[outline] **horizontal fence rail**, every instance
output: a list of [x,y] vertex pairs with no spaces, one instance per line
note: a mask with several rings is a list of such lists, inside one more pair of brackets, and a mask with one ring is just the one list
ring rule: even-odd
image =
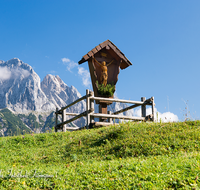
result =
[[[106,98],[98,97],[94,97],[94,93],[92,91],[86,90],[86,95],[80,98],[68,105],[64,107],[62,107],[59,111],[57,107],[55,112],[56,116],[55,131],[60,130],[60,129],[65,132],[67,130],[76,130],[81,129],[74,124],[71,124],[75,126],[73,127],[67,127],[66,124],[71,123],[76,120],[82,117],[86,117],[86,128],[88,129],[90,125],[96,124],[97,125],[108,125],[113,124],[113,119],[133,120],[136,121],[145,121],[149,120],[150,121],[154,121],[154,97],[147,99],[144,97],[141,98],[141,101],[124,100],[120,99]],[[132,104],[131,106],[124,108],[113,113],[112,114],[109,110],[108,114],[96,113],[94,113],[94,101],[105,101],[113,103],[114,102],[118,102]],[[86,111],[82,113],[68,113],[67,114],[66,109],[81,101],[86,99]],[[141,117],[128,116],[122,115],[117,115],[119,114],[134,108],[138,107],[141,106]],[[105,118],[109,121],[107,122],[94,122],[94,118]],[[152,108],[152,114],[151,114],[147,116],[146,113],[146,106],[151,106]],[[58,124],[58,115],[62,115],[62,122]],[[75,116],[70,119],[66,120],[66,115]]]
[[57,112],[56,110],[56,113],[60,114],[62,111],[68,108],[81,101],[87,98],[85,97],[87,96],[84,96],[75,101],[65,107],[63,107]]
[[100,114],[94,113],[89,115],[95,117],[99,118],[103,117],[108,118],[118,119],[131,120],[135,120],[139,121],[140,120],[144,121],[146,119],[143,117],[136,117],[128,116],[120,115],[116,115],[102,114],[98,113]]
[[59,124],[57,124],[57,127],[59,127],[68,123],[70,123],[74,121],[75,120],[79,119],[81,117],[85,116],[95,110],[91,109],[89,110],[84,112],[70,119]]

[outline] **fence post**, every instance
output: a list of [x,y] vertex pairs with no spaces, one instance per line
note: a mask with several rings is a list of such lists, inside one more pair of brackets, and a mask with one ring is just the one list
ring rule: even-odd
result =
[[155,122],[154,118],[155,120],[154,113],[155,115],[154,111],[155,113],[154,104],[154,97],[152,97],[152,118],[153,122]]
[[90,104],[89,93],[90,95],[89,89],[86,89],[86,113],[87,111],[86,120],[86,129],[90,128],[89,127],[90,121],[90,116],[88,112],[90,109]]
[[[108,122],[110,123],[114,123],[113,122],[112,118],[108,118]],[[106,112],[111,115],[112,114],[111,111]]]
[[[141,111],[142,117],[146,117],[146,105],[142,105],[141,107]],[[141,101],[144,102],[145,102],[146,98],[147,97],[141,97]]]
[[58,108],[56,108],[56,112],[55,125],[55,130],[54,128],[55,132],[57,132],[57,128],[58,120],[58,115],[57,111],[58,113]]
[[[90,100],[90,108],[93,110],[94,110],[94,99],[90,99],[92,98],[88,99]],[[94,117],[92,116],[90,116],[90,123],[94,123]],[[92,91],[90,91],[91,97],[94,97],[94,92]],[[95,112],[94,111],[93,112],[92,110],[91,114]]]
[[[62,112],[62,122],[66,121],[66,110],[65,108]],[[62,127],[62,131],[65,132],[66,132],[66,125],[65,123]]]

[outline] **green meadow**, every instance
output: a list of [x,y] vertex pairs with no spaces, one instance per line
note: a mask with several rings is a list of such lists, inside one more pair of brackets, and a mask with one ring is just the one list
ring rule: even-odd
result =
[[26,134],[18,136],[4,137],[0,137],[0,189],[100,189],[200,189],[200,121],[185,121],[187,122],[169,123],[148,123],[132,122],[122,123],[116,126],[112,126],[93,129],[70,132],[54,132],[38,134]]

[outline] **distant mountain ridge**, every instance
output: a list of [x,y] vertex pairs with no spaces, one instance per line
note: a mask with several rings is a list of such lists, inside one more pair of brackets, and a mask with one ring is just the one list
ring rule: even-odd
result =
[[[23,62],[17,58],[14,58],[5,62],[0,60],[0,109],[8,109],[11,111],[9,114],[14,114],[19,117],[26,127],[30,129],[34,132],[43,132],[48,129],[52,128],[54,124],[54,114],[51,113],[56,111],[56,107],[60,108],[68,104],[81,97],[81,95],[75,87],[69,87],[61,80],[59,76],[55,76],[48,74],[40,83],[40,78],[30,65]],[[3,115],[8,113],[8,111],[0,113],[0,135],[2,136],[6,134],[7,128],[9,128],[8,123]],[[85,111],[85,103],[86,102],[82,101],[77,104],[68,110],[78,113]],[[86,119],[82,118],[74,122],[78,125],[85,126],[85,120]],[[44,125],[48,122],[49,126]],[[48,120],[51,120],[50,124]]]
[[45,94],[42,90],[40,86],[40,80],[39,76],[35,73],[32,67],[16,58],[15,58],[5,62],[0,63],[0,69],[2,69],[6,72],[6,76],[2,77],[0,77],[0,86],[1,90],[0,95],[0,108],[8,108],[13,111],[19,113],[25,113],[28,111],[49,111],[54,109],[55,105],[51,102],[49,102]]

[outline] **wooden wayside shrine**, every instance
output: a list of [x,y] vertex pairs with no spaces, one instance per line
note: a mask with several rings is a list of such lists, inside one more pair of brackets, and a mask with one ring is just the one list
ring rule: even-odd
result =
[[[125,56],[110,40],[106,40],[106,41],[100,44],[94,48],[82,57],[82,59],[77,63],[81,64],[87,61],[88,61],[88,64],[90,72],[92,83],[93,88],[95,97],[113,98],[114,96],[113,95],[115,90],[115,86],[118,80],[118,75],[120,71],[120,69],[124,69],[128,67],[133,64],[125,57]],[[103,113],[106,114],[107,112],[107,105],[111,104],[113,102],[102,100],[96,101],[96,103],[99,104],[99,113]],[[98,84],[102,85],[101,88],[104,87],[106,91],[109,84],[112,88],[113,85],[113,93],[111,94],[107,93],[101,93],[103,92],[98,89],[100,88]]]
[[[154,98],[152,97],[148,99],[144,97],[141,98],[141,101],[135,101],[114,99],[114,93],[116,88],[116,84],[118,80],[118,75],[121,68],[122,70],[132,65],[132,64],[125,56],[110,40],[106,40],[94,48],[82,57],[82,59],[77,63],[82,64],[85,62],[88,62],[93,89],[93,91],[86,90],[86,95],[67,106],[59,110],[57,109],[55,113],[56,115],[56,122],[55,131],[60,130],[60,129],[64,131],[69,130],[76,130],[80,127],[66,127],[66,124],[72,122],[77,119],[81,117],[86,117],[86,129],[93,125],[109,125],[113,123],[112,119],[134,120],[141,121],[154,121]],[[66,109],[78,102],[83,100],[86,99],[86,111],[80,114],[76,113],[66,113]],[[113,113],[107,111],[107,106],[113,103],[113,102],[117,102],[133,104],[133,105]],[[118,114],[137,107],[141,105],[141,117],[131,117]],[[152,114],[146,116],[146,105],[152,106]],[[99,113],[94,113],[94,100],[96,104],[99,104]],[[62,115],[62,123],[58,123],[58,115]],[[66,120],[66,115],[74,116],[73,118]],[[94,118],[99,118],[99,122],[94,122]]]

